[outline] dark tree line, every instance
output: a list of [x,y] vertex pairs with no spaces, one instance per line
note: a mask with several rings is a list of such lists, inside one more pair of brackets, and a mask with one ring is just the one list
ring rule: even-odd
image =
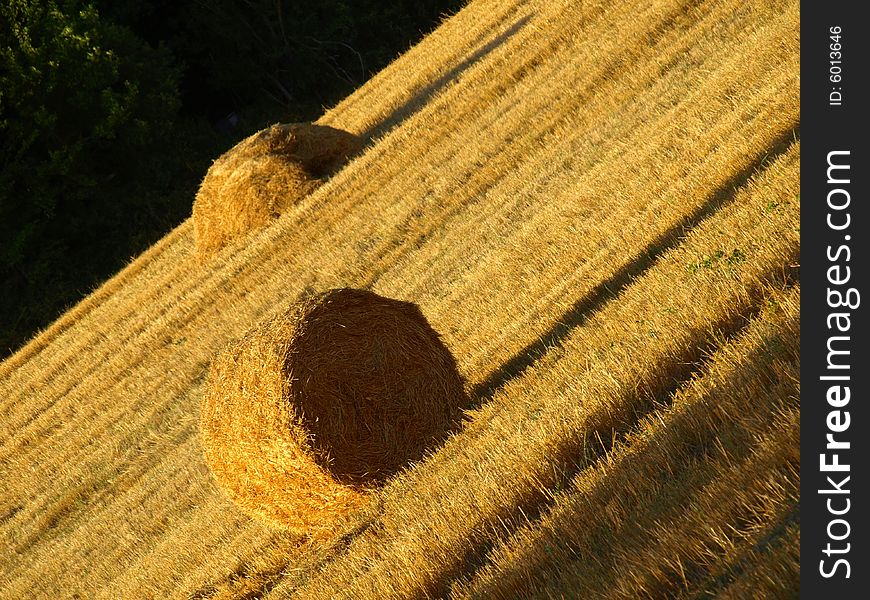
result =
[[436,25],[442,15],[458,10],[462,0],[308,0],[115,0],[79,1],[9,0],[0,6],[0,317],[0,356],[7,354],[188,215],[195,190],[212,159],[250,133],[272,122],[311,120],[372,75]]

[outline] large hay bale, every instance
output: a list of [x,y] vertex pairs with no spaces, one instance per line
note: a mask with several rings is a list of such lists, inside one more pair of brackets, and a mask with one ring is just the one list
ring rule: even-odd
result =
[[359,137],[331,127],[304,123],[274,125],[247,138],[217,159],[209,169],[199,189],[193,207],[194,232],[197,252],[201,258],[209,256],[234,239],[252,230],[261,228],[320,185],[324,178],[344,164],[363,145]]
[[340,289],[305,298],[277,317],[254,328],[238,344],[223,353],[213,362],[203,400],[201,416],[201,440],[207,461],[219,484],[244,511],[307,534],[330,524],[336,516],[365,504],[368,492],[411,461],[418,460],[457,423],[465,397],[463,381],[452,356],[416,305],[382,297],[368,291]]

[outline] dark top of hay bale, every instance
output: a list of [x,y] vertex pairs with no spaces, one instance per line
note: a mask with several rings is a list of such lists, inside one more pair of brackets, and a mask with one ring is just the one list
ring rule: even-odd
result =
[[418,460],[455,425],[465,402],[463,382],[454,359],[416,305],[386,298],[362,290],[338,289],[302,300],[279,316],[254,329],[239,344],[221,355],[213,364],[203,401],[201,432],[206,458],[219,483],[244,510],[305,532],[365,502],[365,489],[378,484],[412,461]]
[[193,205],[194,232],[197,252],[200,257],[210,256],[233,239],[264,226],[321,184],[324,178],[339,168],[362,147],[362,140],[357,136],[332,127],[303,123],[273,125],[247,138],[217,159],[209,169],[200,187]]

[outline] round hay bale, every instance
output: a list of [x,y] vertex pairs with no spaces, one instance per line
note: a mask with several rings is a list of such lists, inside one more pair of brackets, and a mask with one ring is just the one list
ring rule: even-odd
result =
[[364,290],[339,289],[302,299],[280,315],[254,328],[235,346],[222,353],[212,364],[203,400],[200,427],[204,455],[218,483],[244,511],[303,533],[327,526],[338,516],[363,505],[371,488],[379,484],[444,438],[459,418],[465,401],[464,384],[452,355],[415,304],[385,298]]
[[197,253],[202,258],[212,255],[230,241],[250,231],[261,228],[320,185],[324,178],[344,164],[362,145],[361,139],[353,134],[330,127],[304,123],[274,125],[247,138],[217,159],[209,169],[199,188],[193,207],[194,234]]

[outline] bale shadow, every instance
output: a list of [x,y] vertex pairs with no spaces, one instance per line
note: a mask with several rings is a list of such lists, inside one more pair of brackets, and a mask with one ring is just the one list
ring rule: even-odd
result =
[[650,269],[663,254],[679,245],[686,232],[697,226],[705,219],[734,201],[737,190],[745,184],[753,174],[786,152],[793,142],[800,140],[800,127],[782,134],[769,149],[761,152],[740,171],[711,193],[707,200],[695,210],[659,236],[639,252],[610,277],[596,286],[587,294],[576,301],[572,307],[557,319],[555,323],[536,340],[525,347],[498,368],[485,380],[475,386],[471,393],[475,407],[480,407],[489,401],[497,390],[520,375],[547,352],[549,348],[560,345],[574,329],[584,324],[589,318],[630,285],[632,281]]
[[[569,512],[549,520],[550,533],[525,545],[513,562],[514,566],[505,570],[498,579],[488,586],[486,596],[507,597],[521,593],[521,586],[532,584],[527,574],[544,570],[550,562],[549,545],[559,545],[575,537],[572,531],[576,524]],[[564,444],[553,451],[554,466],[560,463],[559,480],[566,486],[584,470],[592,468],[619,443],[624,443],[637,421],[613,431],[589,431],[583,440],[596,439],[600,442],[594,447],[581,448],[574,444]],[[446,568],[429,592],[436,596],[447,592],[458,577],[478,572],[490,562],[493,545],[484,537],[466,548],[465,555],[451,568]],[[627,455],[623,461],[609,467],[606,478],[588,492],[583,505],[606,506],[617,492],[606,482],[639,473],[648,457],[642,453]],[[782,346],[781,339],[789,334],[784,326],[782,331],[767,335],[760,348],[747,354],[742,362],[743,368],[706,392],[705,397],[712,398],[720,391],[741,384],[743,371],[752,365],[768,363],[781,357],[771,353]],[[522,521],[500,518],[499,536],[513,535],[523,524],[537,523],[554,504],[554,496],[538,493],[519,499],[516,505],[523,517]],[[679,414],[646,443],[648,448],[658,448],[659,440],[673,434],[673,429],[689,432],[710,408],[710,402],[702,402],[694,405],[683,414]],[[684,470],[692,469],[691,465],[716,449],[719,436],[695,431],[685,442]],[[671,405],[672,396],[692,378],[692,368],[684,368],[669,386],[653,391],[654,401],[638,411],[638,418],[657,408]],[[748,312],[726,326],[727,336],[719,343],[724,344],[740,335],[761,309],[761,301],[748,306]],[[637,519],[627,518],[621,529],[607,532],[603,524],[589,523],[594,532],[590,538],[603,541],[627,534],[626,529],[646,514],[644,506],[638,505]],[[769,533],[756,546],[762,549],[785,531],[785,527],[795,519],[788,515],[785,521],[772,523]],[[679,511],[702,484],[696,481],[696,487],[674,490],[672,511]],[[605,546],[599,544],[594,548],[596,559],[585,561],[602,569],[602,576],[606,576],[608,555]],[[695,365],[701,354],[708,357],[700,362],[708,362],[716,344],[708,339],[708,348],[689,353],[687,364]],[[743,561],[725,574],[719,584],[725,583],[747,565]],[[669,481],[675,478],[670,466],[662,466]],[[751,448],[741,446],[742,458],[748,457]],[[777,413],[777,405],[766,408],[771,417]],[[730,424],[722,422],[723,431],[729,431]],[[703,580],[703,574],[695,573],[695,580]],[[788,286],[795,285],[797,281],[789,279]]]
[[514,23],[511,27],[488,42],[441,76],[419,90],[410,98],[397,108],[387,117],[359,134],[362,139],[367,140],[379,137],[416,113],[424,106],[444,87],[451,82],[459,78],[464,72],[505,43],[523,28],[533,16],[526,15]]

